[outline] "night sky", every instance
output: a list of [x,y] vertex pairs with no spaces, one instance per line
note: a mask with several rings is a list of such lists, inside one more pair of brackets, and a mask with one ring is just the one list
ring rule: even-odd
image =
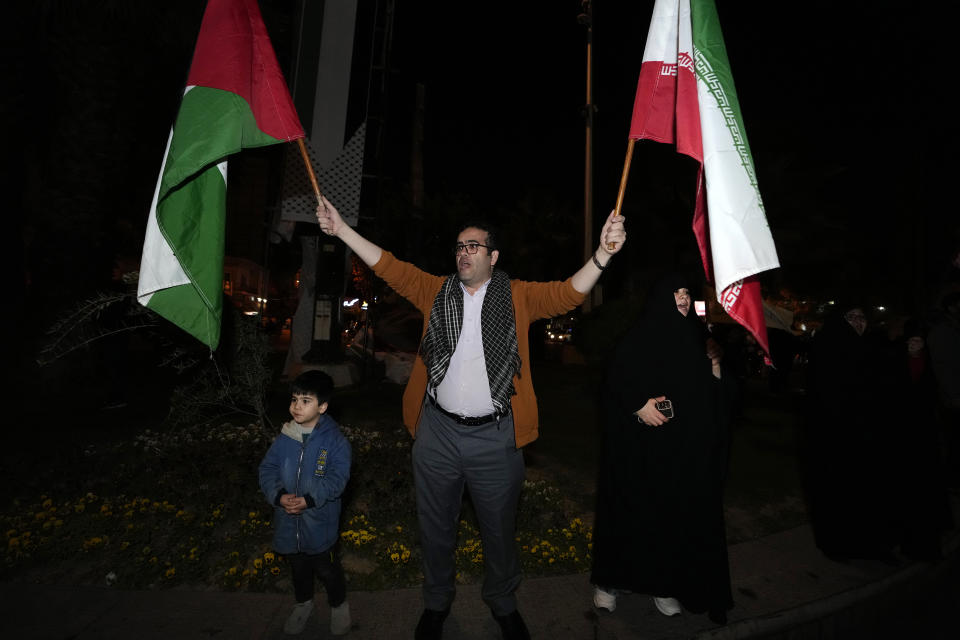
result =
[[[949,253],[960,241],[958,218],[945,196],[953,179],[945,82],[937,69],[947,46],[946,27],[927,14],[907,13],[893,3],[779,3],[718,1],[718,9],[759,180],[783,268],[763,278],[768,289],[817,298],[850,295],[912,311],[926,303],[926,286],[944,270]],[[200,2],[131,3],[119,0],[51,0],[18,5],[5,25],[7,80],[2,104],[8,131],[4,171],[7,217],[15,223],[23,287],[16,290],[25,331],[50,323],[50,311],[107,283],[117,256],[138,258],[157,172],[182,88],[203,8]],[[529,250],[514,252],[510,274],[527,278],[564,275],[581,263],[586,31],[577,21],[581,3],[576,0],[528,3],[398,2],[395,20],[388,171],[398,194],[408,183],[413,85],[426,86],[425,189],[434,207],[466,202],[462,209],[486,213],[518,235]],[[639,67],[653,2],[596,1],[594,9],[595,226],[614,205]],[[695,164],[664,145],[638,144],[625,205],[630,239],[610,284],[627,282],[632,274],[674,261],[685,267],[696,254],[690,230]],[[295,1],[260,2],[282,66],[290,68]],[[397,211],[377,211],[377,226],[398,227]],[[253,236],[257,247],[262,227],[233,228],[229,234]],[[271,166],[269,154],[251,166]]]

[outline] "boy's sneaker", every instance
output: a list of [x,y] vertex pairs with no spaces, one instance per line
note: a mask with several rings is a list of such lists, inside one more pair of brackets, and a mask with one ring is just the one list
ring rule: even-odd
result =
[[283,629],[286,634],[295,635],[301,633],[305,628],[308,620],[313,611],[314,605],[312,599],[295,605],[284,625]]
[[669,598],[653,597],[654,603],[657,609],[665,616],[672,616],[679,615],[682,611],[679,601],[673,598]]
[[601,609],[605,609],[612,613],[616,607],[617,591],[612,589],[608,591],[603,589],[600,587],[595,587],[593,599],[594,606]]
[[330,630],[333,635],[342,635],[349,632],[352,624],[349,606],[348,602],[344,601],[340,606],[331,608]]

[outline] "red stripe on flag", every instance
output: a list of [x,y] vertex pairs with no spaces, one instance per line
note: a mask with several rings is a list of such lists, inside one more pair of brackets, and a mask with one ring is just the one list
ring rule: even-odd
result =
[[647,139],[663,143],[676,143],[677,151],[702,162],[703,157],[701,130],[696,78],[691,57],[685,53],[680,55],[679,64],[657,61],[650,61],[642,63],[634,105],[629,137],[636,140]]
[[761,288],[759,280],[755,276],[751,276],[728,287],[722,293],[720,301],[726,313],[737,322],[749,330],[763,349],[765,353],[769,354],[769,346],[765,320],[763,314]]
[[695,159],[703,164],[702,130],[700,116],[697,80],[694,69],[694,61],[687,52],[680,52],[678,56],[678,75],[677,98],[675,108],[677,135],[677,151]]
[[714,282],[709,230],[709,219],[707,213],[707,207],[705,177],[703,163],[699,167],[696,191],[695,206],[692,228],[699,248],[706,278],[708,282]]
[[247,101],[261,131],[275,138],[289,141],[305,136],[260,13],[256,0],[209,0],[203,19],[187,84],[224,90],[237,94]]
[[674,143],[675,129],[675,109],[677,85],[677,65],[656,61],[642,63],[629,135],[633,139],[649,139],[664,143]]

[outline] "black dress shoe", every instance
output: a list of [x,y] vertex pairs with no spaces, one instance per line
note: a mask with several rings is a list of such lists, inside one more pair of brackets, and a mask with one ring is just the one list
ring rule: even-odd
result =
[[415,629],[415,640],[441,640],[443,624],[451,609],[449,607],[441,611],[428,609],[424,610]]
[[530,634],[519,611],[516,610],[504,616],[494,616],[501,629],[503,640],[530,640]]
[[709,610],[708,613],[708,618],[714,623],[718,625],[723,626],[727,624],[727,615],[725,611],[721,610]]

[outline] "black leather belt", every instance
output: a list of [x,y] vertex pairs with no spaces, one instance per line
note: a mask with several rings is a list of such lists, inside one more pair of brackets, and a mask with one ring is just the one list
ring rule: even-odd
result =
[[497,412],[481,416],[464,417],[448,411],[441,407],[432,396],[428,392],[427,397],[433,407],[443,414],[459,424],[467,426],[478,426],[492,422],[508,414],[509,410],[502,412]]

